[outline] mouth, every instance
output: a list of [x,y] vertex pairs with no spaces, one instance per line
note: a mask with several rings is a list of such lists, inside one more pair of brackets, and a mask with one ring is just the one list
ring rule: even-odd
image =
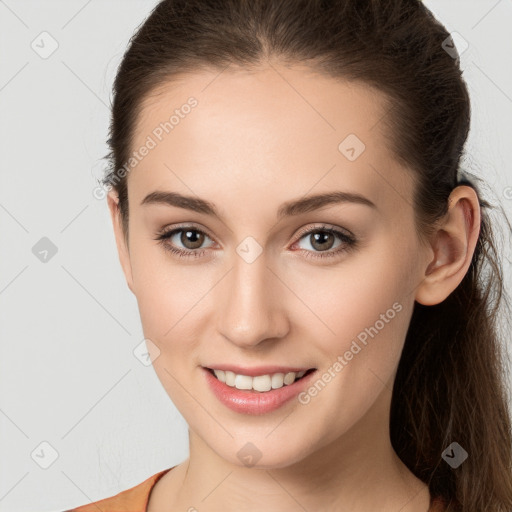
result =
[[[290,403],[312,383],[317,372],[316,368],[305,369],[304,367],[274,366],[245,368],[218,364],[225,370],[201,367],[207,385],[214,396],[226,407],[239,414],[256,415],[262,415],[271,413]],[[282,372],[263,374],[263,371],[277,372],[278,370]],[[235,369],[246,373],[233,373]],[[247,372],[254,376],[246,376]]]
[[235,373],[230,371],[216,370],[210,368],[204,367],[214,378],[232,388],[250,393],[262,393],[278,389],[289,386],[303,379],[318,369],[312,368],[298,372],[276,373],[260,375],[253,377]]

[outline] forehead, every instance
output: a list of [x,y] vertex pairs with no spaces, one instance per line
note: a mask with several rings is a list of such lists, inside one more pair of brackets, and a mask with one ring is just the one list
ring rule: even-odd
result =
[[294,197],[305,194],[314,187],[316,193],[334,187],[365,192],[381,202],[396,203],[397,198],[410,196],[412,183],[409,175],[393,158],[381,121],[390,109],[385,95],[365,84],[330,78],[303,67],[287,67],[271,63],[257,70],[227,68],[223,71],[204,70],[180,76],[157,88],[143,103],[134,132],[132,151],[139,151],[144,145],[152,147],[129,173],[129,194],[137,203],[154,188],[178,189],[204,196],[238,193],[267,193],[271,190]]

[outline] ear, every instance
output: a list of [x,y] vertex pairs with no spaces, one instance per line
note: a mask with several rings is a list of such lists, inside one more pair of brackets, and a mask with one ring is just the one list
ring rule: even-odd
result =
[[107,195],[107,201],[111,216],[117,248],[119,258],[123,272],[129,288],[133,294],[133,281],[130,256],[122,226],[122,220],[119,205],[119,199],[117,193],[113,188]]
[[443,301],[454,291],[464,278],[470,265],[479,236],[481,219],[479,202],[477,194],[473,188],[462,185],[455,188],[450,195],[448,212],[430,240],[430,251],[433,257],[426,268],[420,284],[416,291],[415,300],[424,305],[434,305]]

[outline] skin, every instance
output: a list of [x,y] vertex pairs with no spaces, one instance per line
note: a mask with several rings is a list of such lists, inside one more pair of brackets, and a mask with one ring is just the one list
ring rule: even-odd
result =
[[[162,385],[189,425],[190,456],[159,481],[151,494],[148,511],[177,510],[228,511],[242,510],[319,511],[336,510],[397,512],[428,511],[430,497],[428,489],[399,459],[390,444],[389,417],[392,386],[415,301],[428,306],[442,302],[459,284],[468,270],[478,237],[480,216],[477,194],[468,186],[457,187],[451,194],[449,211],[427,243],[421,244],[414,229],[413,173],[397,164],[385,141],[381,120],[389,108],[381,93],[364,85],[333,80],[300,67],[270,63],[250,72],[231,68],[222,72],[203,70],[166,85],[144,103],[132,146],[138,149],[155,128],[193,95],[199,103],[128,175],[130,243],[126,245],[114,190],[107,194],[120,260],[128,285],[137,300],[145,337],[150,339],[154,367]],[[293,399],[275,412],[258,416],[235,413],[219,402],[207,387],[200,367],[223,362],[251,366],[270,364],[318,368],[320,375],[348,350],[357,335],[375,323],[396,302],[403,308],[307,405]],[[376,209],[356,203],[341,203],[278,220],[277,211],[283,203],[309,195],[340,190],[358,193],[374,202]],[[198,251],[206,250],[199,258],[181,259],[166,250],[156,239],[160,230],[188,222],[207,233]],[[146,195],[156,190],[173,191],[203,198],[216,205],[223,219],[164,204],[140,205]],[[331,258],[306,258],[305,254],[333,253],[345,243],[336,236],[322,249],[315,248],[311,235],[298,236],[300,228],[317,228],[323,223],[352,233],[360,244]],[[367,147],[352,163],[337,148],[347,134],[355,134]],[[249,235],[257,241],[263,251],[251,264],[238,255],[236,248]],[[262,453],[254,467],[246,467],[236,454],[249,441]],[[178,234],[166,243],[194,251]]]

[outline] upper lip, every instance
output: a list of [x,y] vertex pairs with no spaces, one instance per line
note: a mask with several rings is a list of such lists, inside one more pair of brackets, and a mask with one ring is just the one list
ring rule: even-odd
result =
[[255,376],[278,373],[284,373],[306,371],[314,367],[293,367],[274,365],[265,366],[247,367],[229,364],[213,364],[209,366],[205,366],[205,368],[216,370],[231,371],[236,374],[255,377]]

